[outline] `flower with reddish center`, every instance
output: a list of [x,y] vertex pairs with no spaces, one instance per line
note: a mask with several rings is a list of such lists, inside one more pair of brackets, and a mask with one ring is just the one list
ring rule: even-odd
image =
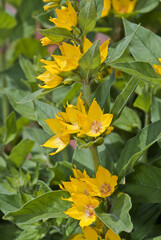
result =
[[114,192],[115,188],[117,185],[117,181],[118,177],[115,175],[111,175],[109,171],[101,166],[99,166],[99,167],[96,174],[96,178],[92,178],[86,177],[83,179],[81,180],[83,180],[89,185],[92,190],[92,192],[91,190],[93,196],[98,196],[104,198],[108,197],[109,196]]
[[72,197],[73,203],[74,203],[71,208],[64,213],[75,219],[80,220],[80,225],[82,228],[91,224],[96,220],[96,216],[94,210],[99,204],[99,201],[96,199],[89,196],[88,196],[81,194],[77,194]]
[[80,119],[81,123],[80,122],[81,129],[79,134],[77,135],[80,136],[83,134],[92,137],[97,137],[101,135],[102,133],[107,134],[108,134],[114,129],[112,128],[114,127],[110,126],[113,116],[113,114],[103,114],[103,113],[101,109],[95,99],[94,99],[89,109],[88,114],[81,115],[84,120],[82,121],[81,117]]

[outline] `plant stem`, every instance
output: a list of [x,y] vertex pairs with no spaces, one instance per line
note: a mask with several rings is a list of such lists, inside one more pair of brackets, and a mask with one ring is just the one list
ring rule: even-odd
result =
[[90,145],[90,150],[92,155],[93,163],[94,165],[95,171],[96,173],[100,164],[98,153],[97,147],[93,145],[91,147]]
[[84,99],[87,110],[89,109],[91,102],[91,96],[90,85],[88,83],[84,82],[83,85],[83,87]]

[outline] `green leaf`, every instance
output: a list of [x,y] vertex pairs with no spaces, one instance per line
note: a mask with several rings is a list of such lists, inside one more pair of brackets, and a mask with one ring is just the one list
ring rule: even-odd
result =
[[117,172],[120,178],[121,177],[131,172],[133,167],[144,151],[146,151],[150,146],[161,138],[161,120],[158,121],[149,125],[144,128],[133,138],[129,140],[125,146],[125,147],[122,152],[120,158],[117,163]]
[[29,92],[18,89],[12,88],[5,88],[4,91],[6,94],[8,99],[14,110],[15,110],[20,114],[26,118],[32,120],[36,120],[35,116],[34,111],[33,103],[32,102],[26,103],[22,105],[16,103],[19,102],[19,100],[25,97]]
[[54,28],[46,29],[40,29],[39,31],[43,36],[47,37],[52,41],[58,43],[66,39],[73,39],[74,41],[74,37],[72,33],[68,30],[64,28],[52,27]]
[[93,95],[93,98],[96,98],[97,102],[101,108],[102,109],[104,109],[104,113],[108,113],[110,109],[110,90],[112,85],[115,81],[115,73],[114,70],[110,77],[108,75],[104,80],[104,81],[100,83],[96,89],[96,90]]
[[6,145],[14,139],[17,133],[16,121],[16,117],[14,112],[12,112],[8,117],[5,123],[5,139],[4,141]]
[[24,127],[22,131],[23,138],[26,138],[31,140],[35,142],[34,147],[33,145],[32,152],[33,152],[49,154],[49,150],[46,148],[41,147],[41,145],[45,143],[48,139],[49,137],[47,133],[42,129],[36,127],[32,127],[26,126],[28,127]]
[[35,74],[36,76],[36,71],[35,71],[32,63],[27,59],[26,59],[22,56],[19,57],[19,62],[21,67],[24,72],[26,77],[29,82],[34,82],[36,81]]
[[26,57],[31,58],[32,58],[38,53],[42,56],[46,56],[48,54],[47,49],[42,47],[40,41],[38,39],[30,38],[21,38],[17,40],[14,49],[13,56],[13,60],[17,59],[21,54],[24,54]]
[[133,106],[138,108],[142,110],[146,113],[148,113],[150,109],[151,103],[151,93],[147,91],[146,90],[145,88],[140,96],[139,94],[135,101],[133,105]]
[[102,11],[103,10],[104,0],[95,0],[96,9],[97,13],[97,20],[101,17]]
[[130,217],[129,212],[132,206],[130,197],[126,194],[120,194],[120,196],[118,198],[114,203],[109,213],[107,213],[103,212],[100,206],[95,209],[96,216],[109,228],[113,230],[116,234],[118,234],[123,231],[127,232],[131,232],[133,227]]
[[88,81],[97,70],[100,65],[101,61],[99,49],[99,41],[96,41],[88,50],[81,58],[79,61],[79,68],[81,72],[83,77],[84,77],[85,81]]
[[39,240],[43,238],[47,233],[49,229],[48,228],[44,222],[43,224],[36,226],[31,225],[26,227],[25,228],[25,229],[20,235],[17,239],[18,240]]
[[21,196],[18,194],[13,194],[9,195],[4,193],[0,193],[0,208],[2,212],[6,214],[7,213],[11,211],[14,211],[20,208],[21,206]]
[[69,179],[70,177],[68,176],[72,175],[72,164],[68,162],[64,161],[60,162],[57,162],[53,168],[51,169],[54,173],[54,177],[52,181],[52,184],[56,185],[61,184],[61,181],[69,181]]
[[[139,27],[131,43],[130,44],[130,50],[132,54],[137,61],[148,62],[150,61],[152,63],[158,64],[158,57],[160,57],[161,55],[161,47],[160,49],[161,42],[161,38],[155,34],[151,31],[142,27]],[[123,19],[123,22],[125,30],[125,34],[128,35],[134,32],[137,26],[137,24],[132,23],[128,21],[125,19]],[[148,40],[149,38],[150,40],[150,41]]]
[[108,62],[112,63],[113,62],[119,59],[123,54],[132,40],[137,31],[139,27],[139,25],[137,25],[133,32],[121,40],[117,43],[116,43],[111,47],[109,49],[108,58]]
[[78,17],[78,22],[79,26],[82,31],[82,36],[86,35],[89,32],[93,29],[96,23],[97,18],[97,14],[95,4],[96,3],[92,0],[88,0],[88,1],[81,10]]
[[13,162],[15,163],[17,167],[20,167],[25,160],[26,160],[26,158],[30,152],[30,151],[32,148],[34,144],[34,142],[30,140],[26,139],[24,139],[19,143],[12,149],[11,153],[8,158]]
[[113,105],[111,110],[109,111],[114,115],[113,120],[113,122],[119,117],[122,111],[126,104],[129,100],[131,96],[135,90],[137,85],[139,81],[137,78],[132,77],[127,84],[123,90],[117,97]]
[[7,12],[0,10],[0,29],[12,29],[17,23],[15,18],[7,13]]
[[62,191],[52,191],[54,192],[49,192],[42,195],[32,200],[27,203],[19,210],[12,212],[11,212],[4,216],[4,219],[12,221],[17,224],[21,225],[22,224],[28,224],[35,223],[41,220],[44,220],[52,218],[68,218],[68,216],[63,212],[68,210],[69,209],[71,204],[67,201],[62,200],[62,196],[64,198],[68,198],[69,196],[70,195],[66,192]]
[[139,165],[135,167],[135,172],[129,175],[126,180],[126,184],[127,185],[123,186],[123,190],[127,192],[131,196],[133,200],[137,202],[148,203],[161,203],[161,169],[156,167],[145,164],[139,164]]
[[161,77],[155,72],[153,67],[149,63],[141,62],[127,61],[129,62],[116,62],[111,64],[107,64],[109,65],[114,68],[115,68],[135,77],[151,84],[155,85],[159,87],[161,87]]
[[[125,141],[124,137],[115,132],[111,132],[110,134],[105,136],[104,139],[104,143],[106,147],[109,152],[109,155],[111,155],[113,160],[115,161],[113,162],[117,162],[120,157],[122,151],[125,145]],[[117,152],[116,150],[117,148]]]
[[55,118],[55,114],[57,114],[59,110],[55,107],[46,103],[36,100],[34,100],[34,103],[35,115],[38,122],[49,135],[53,135],[53,132],[52,131],[49,127],[45,121],[45,119],[50,119]]
[[133,240],[143,239],[147,236],[148,236],[157,220],[157,219],[160,214],[160,209],[159,204],[139,204],[133,215],[133,218],[132,218],[134,226],[134,229],[132,233],[130,233],[130,238]]
[[82,84],[80,83],[75,83],[72,87],[72,88],[68,93],[63,100],[63,106],[65,106],[67,102],[70,103],[71,103],[71,102],[76,95],[79,91],[82,86]]
[[47,94],[53,90],[40,89],[36,91],[27,95],[17,103],[19,104],[23,104],[29,102],[42,96],[46,94]]
[[80,149],[84,148],[88,148],[93,145],[97,146],[101,145],[104,141],[105,140],[101,137],[99,137],[92,141],[87,141],[87,142],[79,138],[76,138],[75,136],[76,141],[77,139],[77,144]]
[[146,5],[144,1],[145,0],[140,0],[142,1],[138,1],[135,8],[134,13],[136,12],[137,13],[146,13],[151,11],[158,6],[159,2],[159,0],[146,0]]
[[7,240],[12,240],[17,238],[21,232],[21,230],[16,226],[14,225],[16,224],[11,223],[7,222],[9,223],[6,222],[5,224],[1,224],[0,227],[0,239]]
[[161,99],[154,96],[152,97],[151,112],[151,121],[153,122],[157,121],[161,119]]
[[113,123],[114,127],[116,127],[123,130],[130,132],[135,132],[133,133],[139,132],[137,131],[141,129],[141,121],[138,115],[133,109],[126,107],[125,107],[122,112],[119,118]]
[[7,165],[5,160],[0,156],[0,170],[2,171],[6,169]]
[[161,240],[161,235],[153,238],[149,238],[146,240]]
[[75,164],[79,170],[80,169],[82,172],[85,169],[91,171],[89,172],[94,172],[95,170],[92,157],[91,152],[89,148],[86,148],[80,149],[77,147],[74,152],[73,157],[73,164]]

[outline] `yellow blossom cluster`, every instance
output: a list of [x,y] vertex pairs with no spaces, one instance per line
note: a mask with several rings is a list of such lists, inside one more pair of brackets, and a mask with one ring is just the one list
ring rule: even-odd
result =
[[[136,4],[137,0],[112,0],[112,6],[114,10],[117,14],[124,14],[133,12],[134,9]],[[104,4],[102,13],[101,17],[103,17],[107,16],[111,8],[111,0],[104,0]]]
[[[61,52],[61,55],[51,55],[54,59],[54,61],[49,61],[42,59],[41,62],[47,65],[43,66],[46,70],[43,74],[40,74],[37,78],[42,81],[44,82],[44,86],[39,84],[39,87],[44,88],[54,88],[61,84],[64,78],[60,76],[62,72],[66,72],[74,70],[78,67],[80,58],[82,57],[84,53],[86,53],[91,46],[92,46],[92,42],[85,37],[84,41],[83,50],[83,54],[80,50],[80,46],[77,46],[73,41],[70,43],[63,42],[62,44],[59,44],[59,48]],[[102,64],[105,60],[108,54],[108,49],[109,39],[103,43],[99,48],[101,60]],[[52,43],[52,41],[51,41],[46,37],[41,40],[43,45],[53,44]]]
[[[117,185],[117,181],[118,177],[115,175],[111,175],[109,171],[101,166],[99,166],[95,178],[90,178],[84,169],[83,173],[75,167],[73,170],[74,178],[70,178],[70,182],[62,182],[63,186],[61,184],[60,187],[61,189],[70,193],[70,198],[63,200],[71,201],[73,206],[64,213],[75,219],[80,220],[80,225],[83,230],[83,234],[76,235],[73,239],[85,239],[90,240],[94,239],[98,239],[99,235],[97,233],[97,226],[94,230],[92,227],[85,227],[90,225],[96,221],[97,217],[96,217],[94,209],[99,205],[101,198],[106,198],[110,196],[114,191]],[[112,234],[117,235],[110,230],[107,233],[105,239],[113,239],[107,237]],[[105,225],[101,226],[102,227]]]
[[70,142],[71,135],[75,134],[79,137],[81,138],[85,136],[85,137],[89,137],[96,138],[103,134],[109,134],[113,129],[112,125],[111,127],[110,125],[113,117],[113,114],[104,114],[95,99],[93,101],[87,113],[86,111],[83,100],[81,98],[81,94],[80,94],[77,101],[77,105],[76,106],[68,104],[65,112],[61,112],[60,111],[59,116],[55,115],[55,119],[47,119],[45,120],[48,125],[55,135],[51,138],[45,143],[41,146],[52,148],[57,148],[56,152],[50,154],[53,155],[59,152],[65,148]]

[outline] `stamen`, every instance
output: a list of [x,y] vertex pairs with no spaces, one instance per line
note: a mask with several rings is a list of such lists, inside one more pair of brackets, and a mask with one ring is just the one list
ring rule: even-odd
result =
[[94,120],[92,123],[92,131],[95,133],[97,133],[101,131],[102,127],[101,123],[98,121]]
[[111,190],[111,188],[109,184],[103,183],[101,187],[99,189],[102,195],[107,195]]
[[85,210],[84,211],[87,217],[91,217],[89,218],[93,217],[94,213],[95,215],[94,210],[94,206],[92,205],[88,205],[90,206],[85,206]]

